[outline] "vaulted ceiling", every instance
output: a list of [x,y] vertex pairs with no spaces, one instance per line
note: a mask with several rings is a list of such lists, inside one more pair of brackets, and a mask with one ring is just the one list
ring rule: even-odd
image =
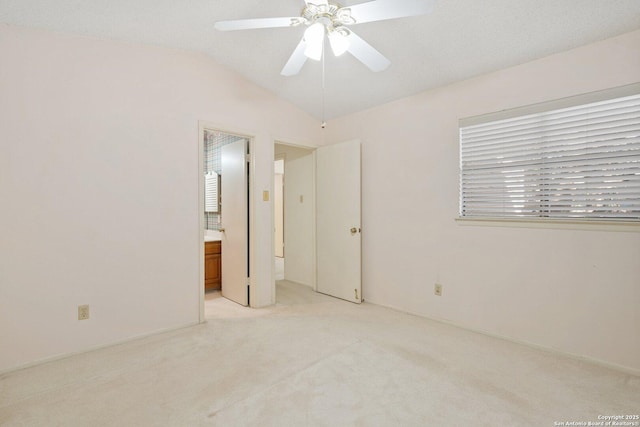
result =
[[[373,73],[349,54],[336,58],[327,52],[325,74],[325,118],[330,119],[481,74],[516,65],[640,28],[640,0],[436,0],[433,10],[429,15],[361,24],[351,28],[392,61],[391,66],[383,72]],[[298,16],[304,4],[301,0],[188,0],[0,0],[0,22],[119,40],[145,43],[202,52],[251,81],[290,101],[317,118],[321,118],[322,73],[320,62],[308,61],[297,76],[281,77],[280,71],[301,38],[305,28],[299,27],[223,32],[214,30],[215,21],[235,19]],[[360,0],[340,0],[339,5],[348,6],[364,2]]]

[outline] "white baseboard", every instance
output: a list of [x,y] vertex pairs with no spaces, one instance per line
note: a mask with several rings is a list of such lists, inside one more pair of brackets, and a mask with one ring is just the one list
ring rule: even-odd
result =
[[12,373],[35,366],[68,358],[78,354],[82,354],[115,346],[141,339],[149,337],[192,327],[206,322],[206,320],[203,322],[194,322],[179,326],[157,330],[151,332],[133,336],[127,338],[77,351],[57,355],[40,359],[21,365],[4,370],[0,370],[0,375]]
[[459,324],[455,322],[401,309],[393,306],[385,305],[369,301],[370,304],[377,305],[437,322],[479,334],[525,346],[538,350],[590,363],[596,365],[615,370],[629,375],[640,376],[640,369],[630,367],[587,356],[566,352],[555,348],[549,347],[534,343],[505,336]]

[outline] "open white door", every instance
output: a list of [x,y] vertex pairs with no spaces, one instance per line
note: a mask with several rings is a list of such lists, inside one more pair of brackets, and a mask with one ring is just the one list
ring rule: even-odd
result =
[[356,303],[362,302],[361,281],[361,154],[360,141],[351,141],[330,146],[318,148],[316,156],[317,168],[317,187],[316,192],[317,208],[317,291]]
[[245,306],[249,306],[248,289],[248,173],[246,154],[247,156],[247,141],[242,139],[222,147],[221,154],[221,220],[223,232],[222,237],[222,295],[226,298]]

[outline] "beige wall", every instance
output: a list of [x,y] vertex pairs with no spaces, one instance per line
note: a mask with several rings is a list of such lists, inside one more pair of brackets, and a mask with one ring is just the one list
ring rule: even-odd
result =
[[312,153],[306,156],[286,162],[285,209],[285,279],[309,286],[313,286],[315,282],[314,258],[315,254],[314,248],[315,244],[314,234],[315,230],[314,215],[315,206],[314,201],[314,162]]
[[[274,138],[313,146],[318,122],[296,108],[239,77],[200,54],[5,26],[0,28],[0,189],[2,234],[0,250],[0,371],[142,335],[198,322],[201,285],[198,280],[200,239],[198,199],[198,122],[202,120],[219,125],[223,130],[240,131],[254,135],[256,157],[253,207],[256,213],[254,232],[256,242],[253,301],[257,306],[273,304],[272,275],[272,204],[262,201],[262,190],[272,190]],[[91,304],[91,320],[78,322],[77,305]]]
[[[313,146],[318,134],[317,121],[199,54],[0,26],[0,191],[2,232],[0,247],[0,372],[44,359],[198,322],[198,252],[200,247],[198,217],[198,120],[213,122],[228,130],[255,134],[255,198],[255,300],[258,305],[272,304],[273,209],[261,200],[262,190],[273,190],[273,139]],[[640,233],[621,232],[462,226],[456,223],[458,170],[457,120],[466,117],[635,82],[640,79],[640,31],[439,89],[330,122],[326,141],[363,140],[363,286],[365,300],[522,341],[640,370]],[[77,322],[76,305],[91,304],[91,320]],[[443,283],[443,297],[433,296],[434,282]]]
[[285,190],[284,194],[285,202],[285,231],[285,279],[298,283],[313,287],[315,283],[315,207],[314,200],[315,196],[314,187],[315,164],[313,150],[279,144],[275,148],[276,155],[281,154],[285,156]]
[[[506,337],[640,371],[640,232],[634,232],[465,226],[455,222],[458,206],[458,119],[632,83],[640,81],[640,30],[625,35],[408,98],[332,121],[327,125],[328,143],[358,138],[363,141],[363,295],[366,301],[392,307]],[[443,297],[435,297],[433,289],[436,282],[443,284]]]
[[282,173],[276,172],[274,176],[274,189],[273,193],[274,211],[274,249],[276,257],[284,257],[284,178],[284,160],[276,160],[276,169],[281,166]]

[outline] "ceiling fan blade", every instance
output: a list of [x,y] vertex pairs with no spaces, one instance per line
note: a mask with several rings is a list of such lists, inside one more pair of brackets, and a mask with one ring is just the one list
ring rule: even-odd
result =
[[352,31],[351,30],[348,37],[349,45],[347,51],[351,53],[355,57],[370,69],[371,71],[376,72],[382,71],[390,65],[390,61],[378,51]]
[[298,45],[281,71],[281,75],[286,76],[292,76],[298,74],[302,67],[306,63],[307,57],[304,53],[306,47],[306,43],[303,37]]
[[356,24],[382,20],[392,19],[411,16],[422,15],[431,11],[435,0],[375,0],[348,7],[351,11],[351,15],[355,20]]
[[214,26],[218,31],[228,31],[254,29],[288,27],[298,25],[302,22],[300,17],[281,17],[279,18],[269,18],[249,19],[222,21],[216,22]]

